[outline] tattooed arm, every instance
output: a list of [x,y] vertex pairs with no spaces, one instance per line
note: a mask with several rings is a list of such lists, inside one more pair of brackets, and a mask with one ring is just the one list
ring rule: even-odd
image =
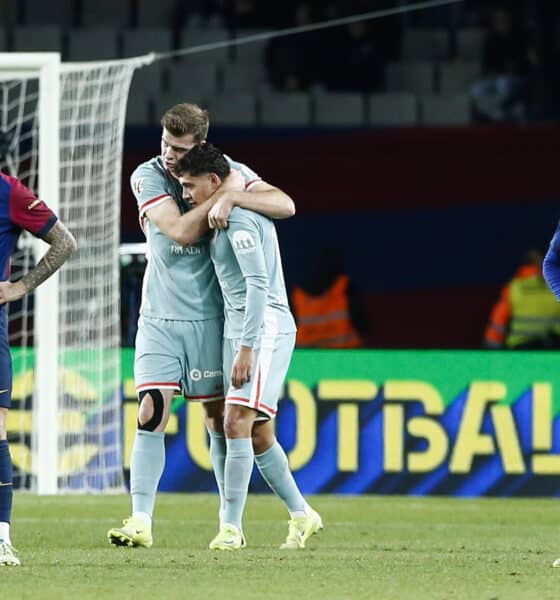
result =
[[77,248],[76,240],[63,223],[57,221],[45,236],[44,239],[51,246],[35,268],[28,273],[16,282],[4,281],[0,282],[0,305],[20,299],[27,293],[33,290],[59,269],[69,257]]

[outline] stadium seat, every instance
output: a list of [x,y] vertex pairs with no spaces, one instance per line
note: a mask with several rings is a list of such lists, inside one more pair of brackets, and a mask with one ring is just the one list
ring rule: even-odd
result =
[[315,117],[315,125],[334,126],[361,126],[365,123],[364,100],[362,95],[358,93],[341,93],[330,92],[326,93],[318,93],[314,95]]
[[118,58],[118,34],[116,29],[112,28],[93,28],[91,29],[74,29],[70,30],[68,38],[68,56],[71,61],[106,60]]
[[[181,29],[180,38],[180,48],[187,48],[220,42],[231,38],[230,33],[225,29],[220,28],[208,30],[193,30],[188,27]],[[230,47],[217,48],[217,49],[199,52],[191,55],[187,55],[182,57],[190,62],[197,62],[202,59],[206,62],[213,62],[216,64],[224,63],[229,60],[230,52]]]
[[407,93],[388,93],[384,94],[371,94],[368,98],[368,124],[372,126],[409,126],[418,124],[418,104],[415,95]]
[[176,0],[137,0],[137,21],[138,27],[165,27],[169,28],[173,27],[175,15]]
[[266,81],[266,74],[263,65],[255,64],[229,63],[222,67],[221,72],[221,91],[226,93],[249,92],[257,92]]
[[255,96],[253,94],[241,93],[239,94],[222,94],[213,98],[209,104],[209,109],[213,126],[217,125],[228,126],[256,126],[257,120]]
[[186,94],[193,95],[199,98],[204,98],[206,101],[217,94],[217,79],[216,66],[212,63],[202,63],[188,65],[183,62],[173,62],[165,66],[165,77],[167,81],[166,90],[170,93],[175,95]]
[[131,3],[127,0],[81,0],[81,17],[80,22],[81,26],[86,27],[112,26],[120,29],[129,27],[131,23]]
[[[233,60],[245,63],[255,63],[260,65],[264,65],[265,59],[265,55],[268,42],[267,40],[260,40],[258,41],[243,43],[233,46],[232,51]],[[259,35],[271,31],[264,29],[245,29],[237,31],[236,40],[255,35]]]
[[398,91],[404,91],[419,94],[429,94],[434,92],[435,86],[435,67],[433,62],[425,62],[397,63],[389,63],[386,72],[387,89],[389,92]]
[[463,29],[456,32],[456,43],[457,55],[464,60],[472,60],[480,62],[482,55],[485,34],[484,30],[478,29]]
[[[68,28],[75,24],[77,19],[77,4],[76,0],[49,0],[48,2],[44,0],[23,0],[23,19],[22,23],[25,25],[57,25],[64,28]],[[18,3],[22,1],[18,0]]]
[[439,90],[443,94],[458,93],[467,93],[471,84],[475,81],[480,70],[478,63],[473,61],[468,62],[460,61],[455,61],[440,65]]
[[267,126],[309,126],[311,122],[310,99],[309,95],[304,92],[285,93],[275,92],[267,92],[260,95],[261,117],[261,124]]
[[442,95],[438,95],[426,96],[421,99],[421,122],[425,125],[465,125],[471,122],[471,105],[469,96],[466,94]]
[[402,40],[401,55],[402,61],[418,61],[429,60],[434,61],[445,60],[449,57],[450,51],[450,39],[449,32],[444,29],[408,29],[403,32]]
[[141,28],[139,29],[130,29],[123,31],[122,36],[123,57],[129,57],[141,55],[151,52],[169,52],[172,48],[172,36],[171,31],[167,28]]
[[39,25],[35,26],[18,27],[14,28],[13,45],[14,51],[22,52],[45,51],[62,52],[63,46],[63,35],[61,27],[54,25]]

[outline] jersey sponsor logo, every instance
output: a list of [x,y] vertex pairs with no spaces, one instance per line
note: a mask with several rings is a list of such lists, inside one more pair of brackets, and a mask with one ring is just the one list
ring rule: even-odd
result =
[[172,244],[170,248],[173,255],[178,255],[197,256],[202,254],[203,249],[199,246],[184,246],[177,244]]
[[27,206],[27,210],[31,210],[37,206],[41,203],[41,199],[37,199],[35,200]]
[[133,188],[137,195],[141,195],[143,191],[144,178],[142,177],[137,179],[133,182]]
[[222,377],[223,374],[221,370],[204,370],[202,371],[195,368],[190,370],[190,376],[193,381],[199,381],[203,378],[207,379],[208,378]]
[[249,231],[241,230],[237,231],[233,234],[233,245],[236,252],[242,254],[247,253],[254,252],[256,248],[256,244]]

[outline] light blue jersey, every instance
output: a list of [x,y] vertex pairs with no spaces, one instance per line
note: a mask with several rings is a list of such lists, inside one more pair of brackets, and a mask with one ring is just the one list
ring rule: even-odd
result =
[[[222,298],[209,254],[210,233],[194,244],[182,246],[168,237],[146,218],[146,211],[164,202],[174,201],[182,214],[189,210],[189,206],[182,198],[182,190],[178,181],[167,172],[160,157],[156,157],[140,165],[131,176],[131,186],[137,201],[141,225],[147,240],[147,266],[143,282],[141,315],[146,317],[170,320],[192,321],[219,318],[223,315],[223,307]],[[253,184],[262,180],[251,169],[228,158],[231,167],[240,171],[244,177],[247,190]]]
[[293,333],[297,330],[289,307],[275,227],[271,219],[255,212],[235,207],[230,216],[228,229],[216,232],[211,245],[211,255],[224,299],[225,311],[224,337],[230,339],[240,339],[240,344],[253,347],[258,346],[262,337]]

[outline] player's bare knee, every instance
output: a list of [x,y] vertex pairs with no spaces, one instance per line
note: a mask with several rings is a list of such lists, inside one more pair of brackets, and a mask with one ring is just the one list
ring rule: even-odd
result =
[[224,431],[227,438],[242,438],[251,437],[251,432],[256,413],[254,410],[242,406],[232,405],[228,405],[226,409],[224,421]]
[[157,389],[141,391],[139,395],[138,426],[139,430],[152,432],[164,430],[168,420],[168,415],[165,409],[165,403],[163,395],[161,391]]
[[272,447],[275,441],[275,436],[274,429],[270,420],[266,421],[261,421],[255,422],[252,431],[252,437],[253,447],[255,454],[262,454]]

